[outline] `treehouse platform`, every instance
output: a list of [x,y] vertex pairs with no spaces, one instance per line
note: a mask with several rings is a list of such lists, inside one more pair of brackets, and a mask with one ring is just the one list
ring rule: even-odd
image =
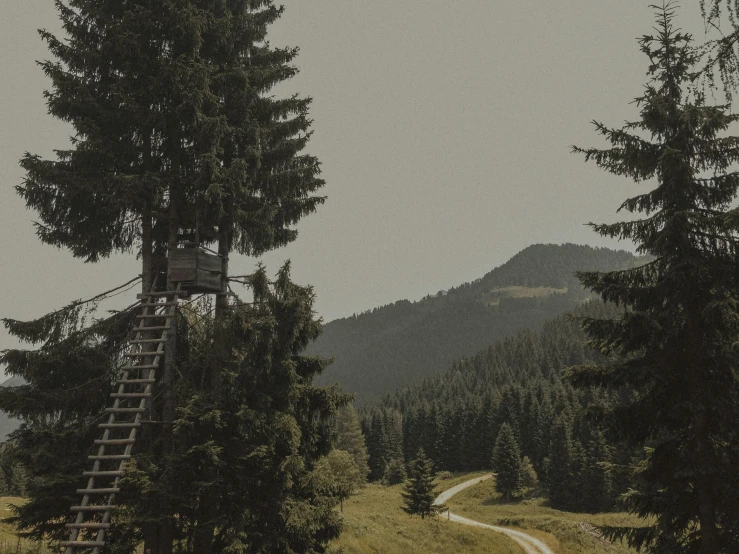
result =
[[171,282],[180,284],[190,293],[215,293],[222,292],[223,261],[221,257],[196,244],[190,245],[185,243],[184,247],[175,249],[170,252],[168,262]]

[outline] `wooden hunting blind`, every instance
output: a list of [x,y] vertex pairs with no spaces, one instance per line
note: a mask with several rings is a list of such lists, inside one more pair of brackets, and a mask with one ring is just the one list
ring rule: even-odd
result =
[[174,283],[181,283],[183,288],[192,293],[217,293],[222,291],[222,278],[223,264],[220,255],[210,253],[200,246],[173,249],[169,254],[169,264],[170,280]]

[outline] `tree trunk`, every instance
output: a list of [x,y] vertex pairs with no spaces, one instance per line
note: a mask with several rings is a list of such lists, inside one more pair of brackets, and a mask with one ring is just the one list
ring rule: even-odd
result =
[[221,257],[222,262],[221,285],[221,292],[217,295],[215,315],[216,322],[223,322],[227,314],[229,303],[228,298],[228,261],[231,240],[229,218],[224,216],[219,222],[218,243],[218,252]]
[[[161,416],[161,427],[162,449],[161,455],[163,459],[172,454],[174,449],[172,430],[176,406],[174,383],[176,355],[176,321],[171,321],[172,327],[167,334],[160,387],[162,401]],[[171,518],[172,508],[165,502],[165,518],[159,528],[159,550],[157,554],[172,554],[174,539],[174,526]],[[168,256],[177,246],[179,224],[176,189],[176,172],[175,175],[175,183],[170,189]],[[168,266],[167,283],[167,290],[175,290],[173,285]],[[173,162],[173,171],[178,171],[178,163]],[[176,296],[170,299],[176,301]]]
[[[142,214],[142,245],[141,249],[142,265],[142,293],[151,292],[154,278],[153,255],[153,234],[152,205],[153,199],[150,194],[145,200],[145,204]],[[159,527],[157,523],[146,523],[143,527],[144,551],[159,554]],[[143,151],[143,172],[150,170],[151,154],[151,131],[147,131]],[[147,448],[151,449],[153,443],[150,428],[142,433],[143,444]],[[151,350],[153,346],[149,346],[144,350]],[[154,338],[149,335],[144,338]]]
[[142,263],[142,292],[147,293],[151,291],[153,280],[153,248],[152,225],[152,208],[149,202],[142,213],[142,245],[141,249]]
[[[142,213],[142,245],[141,249],[142,265],[142,293],[150,293],[153,282],[153,223],[152,219],[153,211],[153,196],[150,191],[144,200],[145,204]],[[151,148],[151,140],[152,130],[146,129],[142,154],[143,158],[142,169],[144,174],[151,169],[151,161],[152,157]]]
[[[198,514],[198,522],[193,541],[193,554],[212,554],[215,529],[215,518],[217,514],[217,499],[211,494],[207,494],[201,499]],[[221,293],[216,296],[215,317],[215,326],[223,325],[228,309],[227,281],[228,269],[228,254],[230,250],[230,237],[228,224],[226,218],[222,218],[219,224],[218,252],[221,256],[222,262]],[[216,362],[210,367],[209,386],[211,391],[218,391],[221,384],[221,360],[225,361],[227,345],[221,340],[224,335],[217,332],[214,348]],[[215,483],[218,477],[215,468],[208,468],[208,481]]]
[[144,552],[151,552],[151,554],[159,554],[159,526],[155,523],[146,523],[143,528],[144,548]]
[[703,405],[699,406],[694,415],[694,422],[696,437],[696,488],[701,536],[700,549],[700,554],[714,554],[719,552],[718,543],[718,530],[716,522],[714,495],[714,488],[710,474],[707,473],[711,467],[715,467],[708,435],[708,428]]

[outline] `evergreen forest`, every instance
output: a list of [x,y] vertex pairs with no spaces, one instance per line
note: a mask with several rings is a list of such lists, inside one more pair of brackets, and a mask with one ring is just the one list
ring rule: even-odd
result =
[[[445,373],[425,378],[421,383],[389,395],[362,413],[362,427],[366,436],[371,479],[382,479],[388,463],[394,459],[412,460],[419,449],[424,449],[437,469],[454,472],[492,469],[497,438],[502,427],[512,430],[517,458],[528,457],[538,477],[541,488],[531,492],[549,495],[553,506],[564,510],[599,512],[616,508],[616,499],[632,485],[632,478],[624,468],[639,458],[639,450],[619,446],[605,439],[604,429],[591,415],[615,402],[613,394],[599,389],[577,390],[561,378],[562,370],[569,366],[596,362],[600,357],[585,345],[585,336],[577,323],[565,315],[546,321],[541,330],[524,330],[474,354],[456,361]],[[575,314],[596,317],[614,317],[617,313],[615,308],[594,300],[577,308]]]

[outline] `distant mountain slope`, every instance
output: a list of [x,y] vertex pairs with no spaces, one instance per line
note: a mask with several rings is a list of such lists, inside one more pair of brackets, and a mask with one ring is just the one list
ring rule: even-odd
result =
[[447,369],[452,361],[471,354],[523,329],[540,329],[545,321],[571,309],[587,296],[574,276],[575,271],[617,269],[638,263],[638,258],[628,252],[570,244],[558,245],[548,244],[528,247],[480,279],[415,302],[403,300],[364,313],[358,316],[336,320],[326,324],[322,335],[309,349],[309,353],[335,357],[336,361],[316,380],[320,385],[340,381],[347,391],[356,393],[359,402],[369,401]]

